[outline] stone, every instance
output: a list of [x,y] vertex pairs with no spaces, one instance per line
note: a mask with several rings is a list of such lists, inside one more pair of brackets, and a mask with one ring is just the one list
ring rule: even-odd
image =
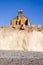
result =
[[18,51],[14,51],[8,50],[10,51],[6,50],[7,51],[1,50],[0,53],[0,65],[43,65],[43,52],[28,52]]

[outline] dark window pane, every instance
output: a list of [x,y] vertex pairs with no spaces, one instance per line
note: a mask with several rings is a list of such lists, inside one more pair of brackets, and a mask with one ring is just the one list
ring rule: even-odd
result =
[[25,25],[28,25],[28,18],[25,22]]
[[16,24],[17,26],[17,22],[16,20]]
[[19,22],[19,25],[21,25],[21,19]]

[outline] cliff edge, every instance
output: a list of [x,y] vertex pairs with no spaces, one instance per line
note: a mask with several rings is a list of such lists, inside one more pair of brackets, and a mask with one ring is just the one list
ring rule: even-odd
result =
[[0,50],[13,50],[26,51],[43,51],[43,27],[42,27],[38,25],[31,25],[31,27],[27,26],[22,27],[25,28],[23,30],[19,28],[21,27],[16,25],[14,28],[12,26],[8,26],[0,27]]

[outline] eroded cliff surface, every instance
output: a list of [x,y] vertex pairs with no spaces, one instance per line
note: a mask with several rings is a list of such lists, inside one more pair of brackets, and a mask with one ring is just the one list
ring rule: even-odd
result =
[[24,26],[24,30],[17,29],[16,27],[14,28],[13,28],[9,26],[10,27],[0,27],[0,50],[14,50],[27,51],[43,51],[43,27],[36,27],[38,26],[34,27],[36,26],[27,27],[29,26],[25,27]]

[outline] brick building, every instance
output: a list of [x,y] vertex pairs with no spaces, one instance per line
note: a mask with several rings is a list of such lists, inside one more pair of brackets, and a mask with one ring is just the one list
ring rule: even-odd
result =
[[13,19],[12,19],[10,24],[13,26],[18,25],[29,25],[30,27],[30,20],[26,17],[23,15],[23,11],[21,10],[18,11],[18,16]]

